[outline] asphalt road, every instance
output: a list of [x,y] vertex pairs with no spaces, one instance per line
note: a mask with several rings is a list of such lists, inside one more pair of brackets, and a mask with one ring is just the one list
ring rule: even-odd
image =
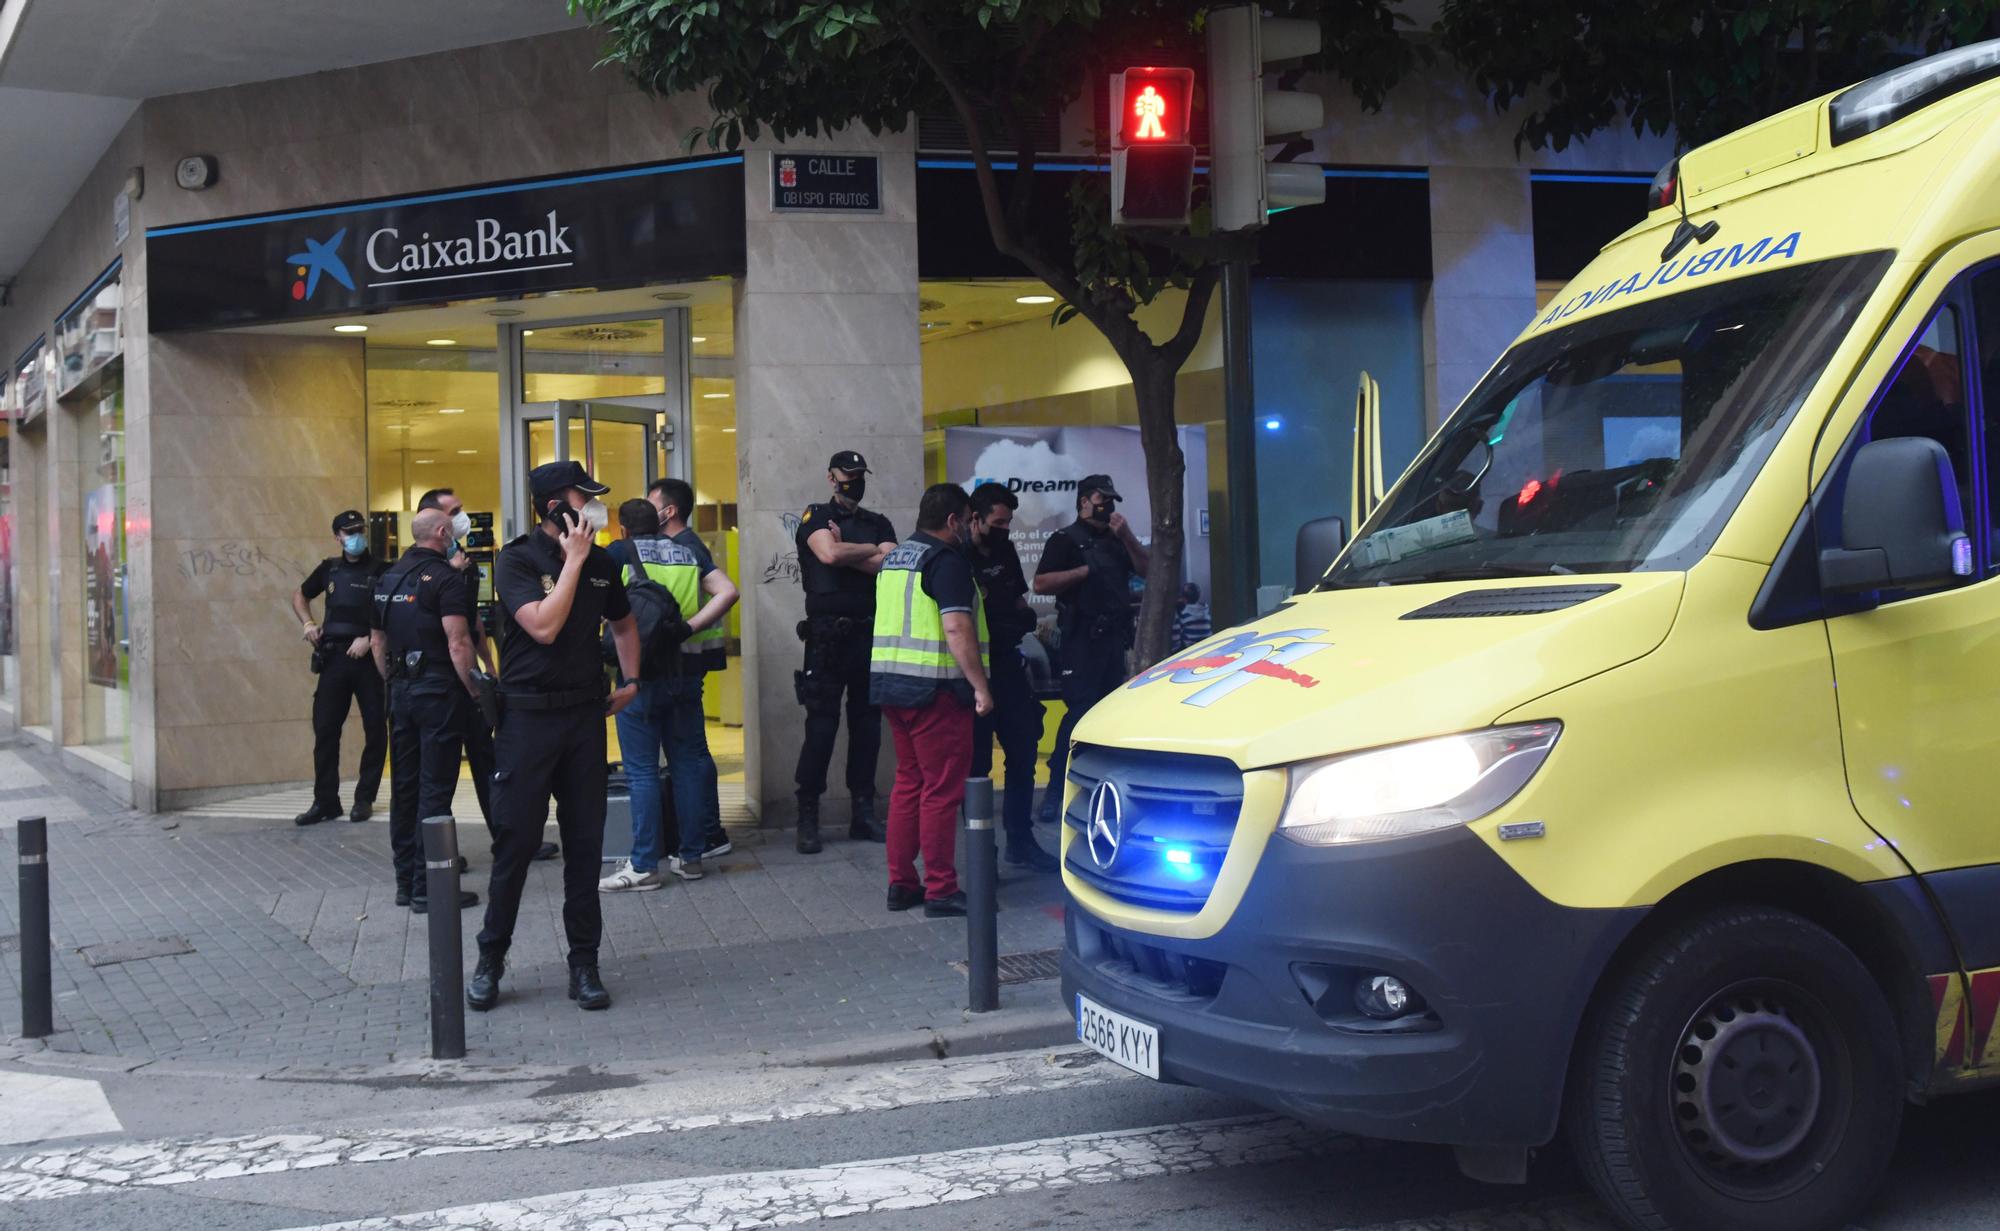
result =
[[[1311,1131],[1233,1100],[1147,1082],[1078,1053],[1036,1053],[843,1069],[691,1069],[676,1073],[517,1073],[475,1083],[375,1078],[310,1086],[109,1076],[74,1091],[109,1104],[123,1131],[80,1138],[55,1137],[84,1118],[45,1099],[46,1140],[0,1146],[0,1227],[106,1231],[276,1231],[283,1228],[471,1226],[542,1231],[753,1226],[831,1220],[854,1231],[894,1228],[1365,1228],[1376,1231],[1608,1231],[1613,1225],[1584,1194],[1559,1151],[1538,1160],[1530,1186],[1494,1189],[1458,1178],[1448,1152]],[[2000,1174],[1989,1157],[2000,1094],[1912,1110],[1888,1189],[1858,1225],[1872,1231],[2000,1227]],[[0,1072],[0,1114],[8,1107],[9,1073]]]

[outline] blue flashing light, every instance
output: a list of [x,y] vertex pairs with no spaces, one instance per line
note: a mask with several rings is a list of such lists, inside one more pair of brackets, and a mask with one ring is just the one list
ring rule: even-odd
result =
[[1167,871],[1178,879],[1191,882],[1203,879],[1206,874],[1204,868],[1195,861],[1191,851],[1184,848],[1170,846],[1164,850],[1163,855]]
[[1263,424],[1264,428],[1268,431],[1275,432],[1281,430],[1283,426],[1283,421],[1281,418],[1273,417],[1265,420]]
[[1166,851],[1165,856],[1168,863],[1180,865],[1187,865],[1192,863],[1191,853],[1184,849],[1172,848]]

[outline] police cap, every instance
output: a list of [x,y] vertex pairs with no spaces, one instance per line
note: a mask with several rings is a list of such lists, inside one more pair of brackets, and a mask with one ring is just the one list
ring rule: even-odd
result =
[[335,534],[366,530],[366,519],[360,511],[350,509],[337,514],[332,521],[331,528]]
[[1112,480],[1108,474],[1091,474],[1079,481],[1078,490],[1079,497],[1085,497],[1094,492],[1101,492],[1115,501],[1122,501],[1123,497],[1115,490]]
[[609,491],[608,487],[593,480],[578,461],[571,460],[543,464],[534,468],[530,474],[530,487],[533,498],[538,502],[551,498],[568,489],[576,488],[591,496],[601,495]]
[[863,456],[859,452],[851,450],[843,450],[832,455],[828,465],[830,470],[852,473],[868,473],[869,469]]

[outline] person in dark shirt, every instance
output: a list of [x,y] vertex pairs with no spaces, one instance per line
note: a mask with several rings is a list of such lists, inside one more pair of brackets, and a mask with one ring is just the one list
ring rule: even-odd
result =
[[1043,732],[1045,707],[1034,697],[1020,643],[1033,632],[1037,618],[1026,596],[1030,587],[1009,536],[1018,498],[1001,483],[983,483],[971,491],[968,554],[985,603],[990,641],[988,674],[994,701],[993,712],[976,720],[971,777],[991,777],[994,739],[997,735],[1007,762],[1002,812],[1006,862],[1038,872],[1054,872],[1059,862],[1036,842],[1032,831],[1037,749]]
[[799,630],[805,645],[803,669],[795,677],[796,697],[805,711],[805,726],[795,778],[798,813],[796,849],[805,855],[820,852],[819,805],[839,729],[843,694],[848,727],[846,782],[852,801],[849,835],[854,840],[884,840],[875,812],[875,776],[880,744],[881,716],[869,700],[869,664],[876,577],[883,559],[898,543],[889,519],[860,506],[866,490],[867,463],[859,452],[844,450],[830,457],[828,475],[833,495],[828,502],[810,506],[802,513],[795,537],[807,615]]
[[[340,554],[321,560],[292,596],[292,607],[302,626],[302,638],[311,643],[318,679],[313,698],[314,782],[312,806],[293,820],[302,826],[340,817],[339,774],[341,732],[352,704],[360,707],[364,744],[350,821],[367,821],[380,785],[388,743],[383,681],[371,661],[369,649],[373,586],[384,566],[369,553],[366,518],[357,510],[345,510],[332,520],[332,529]],[[325,594],[325,623],[312,620],[309,602]]]
[[[986,618],[962,543],[970,508],[964,489],[947,483],[928,488],[920,503],[917,533],[885,557],[878,578],[871,656],[870,695],[888,720],[898,760],[886,835],[889,872],[888,909],[901,912],[922,903],[928,916],[964,916],[965,896],[958,886],[954,861],[957,818],[971,761],[974,718],[991,712],[993,704],[985,671]],[[919,882],[915,862],[920,848],[925,867]]]
[[1056,596],[1058,608],[1058,666],[1065,712],[1049,761],[1050,776],[1042,807],[1043,819],[1053,821],[1064,791],[1069,746],[1076,723],[1091,706],[1117,688],[1127,676],[1127,658],[1134,632],[1131,598],[1131,577],[1147,575],[1149,554],[1115,506],[1121,499],[1108,475],[1094,473],[1079,481],[1076,521],[1058,531],[1046,543],[1034,582],[1035,593]]
[[608,490],[573,461],[544,464],[530,472],[530,489],[541,524],[504,548],[495,567],[495,594],[508,619],[500,652],[502,717],[496,737],[495,822],[500,834],[484,926],[478,937],[480,959],[466,992],[469,1006],[482,1011],[494,1007],[530,863],[540,843],[553,794],[564,857],[564,924],[569,943],[569,996],[584,1009],[605,1009],[611,1002],[597,969],[603,918],[598,893],[607,787],[605,716],[619,713],[638,692],[634,681],[608,694],[600,648],[600,623],[608,623],[625,680],[637,681],[640,655],[637,632],[618,568],[593,540],[609,518],[600,496]]

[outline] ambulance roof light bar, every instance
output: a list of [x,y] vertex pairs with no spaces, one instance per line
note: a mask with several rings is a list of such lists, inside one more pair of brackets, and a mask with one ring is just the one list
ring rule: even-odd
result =
[[1989,40],[1928,57],[1859,83],[1834,97],[1829,108],[1831,142],[1835,145],[1875,132],[1924,108],[1978,84],[2000,76],[2000,40]]

